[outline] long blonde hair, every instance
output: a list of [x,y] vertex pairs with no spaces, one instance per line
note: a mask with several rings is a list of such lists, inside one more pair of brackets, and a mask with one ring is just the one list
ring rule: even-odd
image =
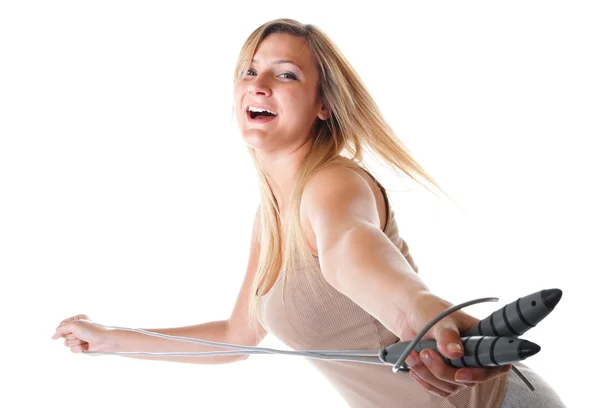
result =
[[[348,166],[363,167],[365,153],[373,153],[394,169],[400,171],[427,188],[426,181],[443,192],[440,187],[413,158],[388,124],[358,75],[335,44],[323,31],[311,24],[305,25],[291,19],[276,19],[262,25],[252,32],[243,45],[236,66],[234,80],[239,79],[248,68],[253,56],[261,42],[271,33],[286,33],[304,38],[316,58],[319,75],[319,96],[324,98],[332,112],[327,120],[317,123],[311,150],[302,165],[295,182],[289,204],[291,216],[287,220],[287,236],[284,243],[281,236],[279,209],[265,174],[261,169],[253,149],[248,148],[256,167],[260,190],[260,204],[258,236],[260,247],[260,255],[257,272],[253,281],[249,307],[251,317],[256,316],[259,297],[264,295],[277,279],[280,273],[294,268],[297,256],[309,265],[317,263],[306,244],[300,223],[299,209],[302,192],[309,178],[325,166],[337,163]],[[315,282],[310,282],[313,289]]]

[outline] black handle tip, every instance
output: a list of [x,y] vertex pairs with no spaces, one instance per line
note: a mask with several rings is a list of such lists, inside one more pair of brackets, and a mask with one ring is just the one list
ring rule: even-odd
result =
[[562,290],[558,289],[546,289],[548,290],[543,290],[541,296],[543,301],[545,305],[548,309],[553,310],[560,300],[562,296]]
[[519,346],[519,354],[520,360],[523,360],[538,353],[541,349],[542,348],[538,345],[532,342],[526,340],[522,340],[520,345]]

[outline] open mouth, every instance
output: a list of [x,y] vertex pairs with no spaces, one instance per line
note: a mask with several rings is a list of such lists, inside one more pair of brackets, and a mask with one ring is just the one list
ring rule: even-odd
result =
[[247,115],[249,119],[253,120],[264,121],[272,119],[276,117],[277,113],[266,109],[249,106],[246,110]]

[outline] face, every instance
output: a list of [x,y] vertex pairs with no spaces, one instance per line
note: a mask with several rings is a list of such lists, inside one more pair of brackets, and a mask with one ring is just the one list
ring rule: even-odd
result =
[[[318,94],[318,83],[319,79],[314,56],[303,38],[287,34],[270,34],[259,46],[248,69],[235,84],[235,109],[237,122],[243,138],[247,145],[258,150],[266,152],[281,151],[293,151],[306,142],[311,136],[313,126],[316,120],[325,120],[329,114]],[[267,109],[269,112],[255,112]]]

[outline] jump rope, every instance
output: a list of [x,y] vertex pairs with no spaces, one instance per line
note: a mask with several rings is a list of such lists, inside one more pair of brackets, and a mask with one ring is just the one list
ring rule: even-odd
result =
[[[443,318],[456,311],[468,306],[479,303],[497,301],[494,297],[475,299],[449,308],[435,317],[409,342],[397,342],[379,350],[362,351],[358,350],[282,350],[209,341],[179,336],[172,336],[140,329],[104,325],[83,319],[79,320],[109,329],[137,332],[150,336],[211,346],[233,349],[228,351],[198,352],[96,352],[84,351],[83,353],[91,355],[158,356],[199,357],[230,355],[268,354],[294,355],[324,360],[334,360],[358,362],[391,366],[394,373],[401,371],[407,372],[411,370],[404,363],[411,351],[419,352],[426,349],[434,350],[449,365],[455,368],[466,367],[491,367],[507,365],[522,361],[538,353],[542,347],[534,343],[519,337],[537,324],[550,314],[562,297],[562,291],[558,289],[545,289],[520,298],[496,311],[470,329],[460,334],[464,352],[463,358],[449,359],[443,356],[436,347],[436,341],[432,339],[421,340],[428,330]],[[531,391],[536,390],[529,380],[512,364],[511,369],[517,376]]]

